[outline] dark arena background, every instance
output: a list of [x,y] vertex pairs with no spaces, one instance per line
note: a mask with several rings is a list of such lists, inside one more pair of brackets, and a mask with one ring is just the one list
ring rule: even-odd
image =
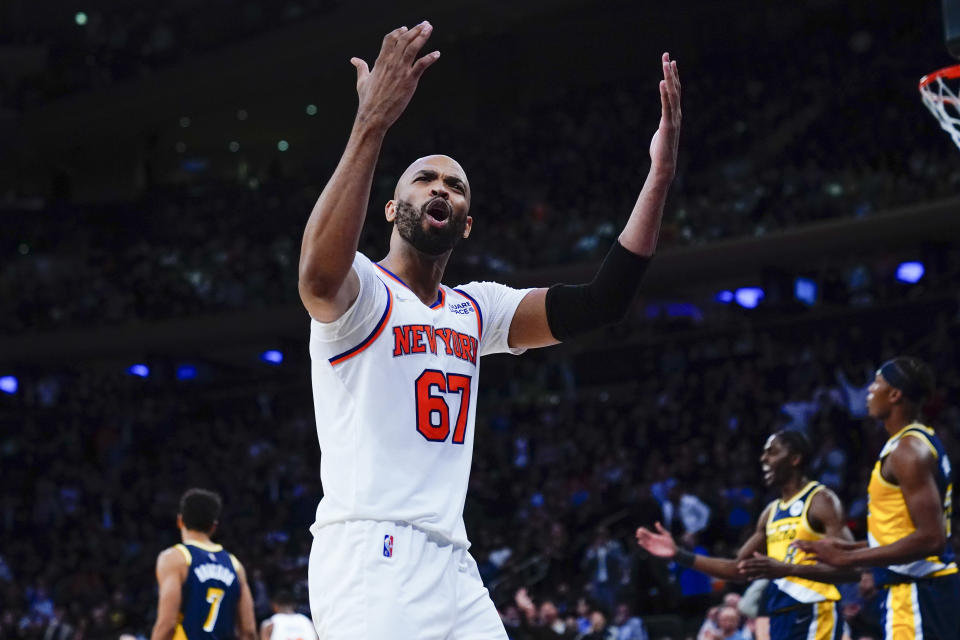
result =
[[[867,477],[887,434],[865,414],[864,396],[878,364],[897,354],[918,355],[933,366],[938,386],[924,413],[957,461],[960,456],[960,152],[920,101],[919,77],[950,64],[940,2],[808,0],[781,4],[756,0],[440,2],[305,0],[44,1],[5,0],[0,12],[0,639],[70,640],[149,637],[157,608],[156,556],[177,541],[177,501],[186,488],[204,486],[224,495],[219,541],[247,566],[258,623],[270,615],[270,596],[288,589],[308,616],[307,567],[314,513],[322,492],[307,347],[308,317],[297,297],[297,266],[302,228],[347,139],[357,100],[351,55],[374,61],[384,32],[428,18],[436,29],[428,47],[443,52],[388,137],[378,166],[361,249],[373,258],[386,253],[389,230],[381,212],[401,171],[414,158],[439,151],[459,159],[473,183],[474,234],[454,251],[445,283],[487,278],[522,287],[588,279],[630,212],[649,165],[648,147],[659,117],[660,52],[677,59],[684,89],[680,163],[665,213],[659,250],[627,321],[577,342],[515,358],[486,359],[465,520],[482,575],[512,638],[641,638],[628,618],[639,616],[650,638],[718,640],[717,607],[735,602],[747,583],[726,583],[652,557],[635,544],[634,530],[661,521],[690,549],[732,557],[773,495],[762,483],[759,456],[768,434],[785,427],[805,431],[814,445],[809,474],[837,491],[856,539],[865,539]],[[875,591],[867,579],[840,588],[850,639],[879,638]],[[567,635],[552,635],[544,602],[553,602]],[[761,640],[763,625],[743,614],[736,625]]]

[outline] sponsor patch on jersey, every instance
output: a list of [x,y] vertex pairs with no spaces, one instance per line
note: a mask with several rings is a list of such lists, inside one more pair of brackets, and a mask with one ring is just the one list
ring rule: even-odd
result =
[[472,305],[468,302],[462,302],[460,303],[447,305],[450,312],[461,315],[466,315],[472,312]]
[[798,516],[802,513],[803,507],[803,503],[797,500],[789,509],[789,514],[794,517]]
[[384,535],[383,552],[383,557],[389,558],[393,556],[394,537],[389,534]]

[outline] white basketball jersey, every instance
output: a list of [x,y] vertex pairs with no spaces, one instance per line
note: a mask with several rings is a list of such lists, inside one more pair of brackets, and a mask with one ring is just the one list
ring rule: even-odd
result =
[[522,353],[508,348],[508,332],[515,310],[528,291],[488,282],[475,282],[453,289],[441,285],[437,300],[428,307],[397,277],[358,252],[352,265],[361,282],[357,301],[337,320],[328,324],[312,320],[310,348],[316,420],[321,452],[321,478],[324,492],[314,528],[338,521],[371,519],[406,522],[434,533],[455,544],[469,546],[462,517],[472,457],[480,356],[500,352]]
[[273,624],[270,640],[316,640],[317,636],[313,623],[308,617],[298,613],[277,613],[268,620]]

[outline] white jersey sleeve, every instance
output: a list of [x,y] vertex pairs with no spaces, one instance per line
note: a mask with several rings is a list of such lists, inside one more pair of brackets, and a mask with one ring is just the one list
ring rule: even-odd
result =
[[508,346],[509,329],[516,310],[522,300],[531,289],[517,289],[495,282],[475,282],[458,286],[455,290],[463,293],[473,299],[478,307],[481,320],[482,332],[479,347],[479,356],[500,353],[510,353],[516,355],[523,353],[526,349],[512,348]]
[[337,354],[362,342],[365,336],[377,327],[389,298],[386,287],[377,275],[376,269],[370,260],[362,253],[356,252],[351,269],[358,275],[360,285],[357,298],[347,310],[335,321],[327,323],[311,320],[311,348],[323,352],[312,355],[328,358],[330,354]]

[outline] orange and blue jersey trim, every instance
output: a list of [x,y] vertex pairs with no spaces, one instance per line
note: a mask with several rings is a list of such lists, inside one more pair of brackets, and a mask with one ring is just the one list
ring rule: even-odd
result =
[[[400,278],[395,274],[378,263],[373,264],[391,279],[412,291],[412,289]],[[445,299],[445,294],[442,287],[440,287],[438,293],[437,300],[428,307],[431,309],[436,309],[443,306]]]
[[369,335],[356,346],[329,359],[330,365],[337,365],[358,354],[370,346],[382,332],[388,321],[392,311],[393,302],[392,293],[386,283],[382,283],[386,290],[387,294],[387,302],[383,314]]
[[477,335],[478,342],[482,339],[483,327],[483,317],[479,305],[475,299],[461,289],[453,289],[453,290],[466,298],[472,305],[477,315],[478,329],[478,337]]

